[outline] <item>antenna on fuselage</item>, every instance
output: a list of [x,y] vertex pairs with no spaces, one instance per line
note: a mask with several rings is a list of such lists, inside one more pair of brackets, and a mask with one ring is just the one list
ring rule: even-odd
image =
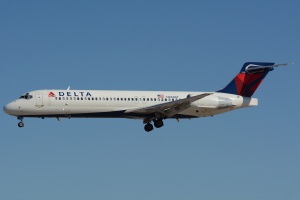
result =
[[68,86],[67,90],[70,90],[70,86]]

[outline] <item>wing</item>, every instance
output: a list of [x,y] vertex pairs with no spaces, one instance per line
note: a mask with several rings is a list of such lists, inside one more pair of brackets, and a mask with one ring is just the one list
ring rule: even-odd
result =
[[204,93],[199,95],[198,95],[175,101],[164,103],[148,107],[141,108],[137,109],[126,110],[125,113],[129,113],[146,114],[153,114],[153,112],[156,116],[158,115],[166,117],[171,117],[191,107],[191,103],[198,100],[214,93]]

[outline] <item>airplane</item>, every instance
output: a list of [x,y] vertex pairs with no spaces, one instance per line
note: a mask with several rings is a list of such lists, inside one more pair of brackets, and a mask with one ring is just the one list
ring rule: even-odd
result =
[[258,98],[251,98],[254,93],[268,73],[276,67],[285,66],[292,63],[276,64],[272,62],[248,62],[243,65],[240,71],[226,87],[220,90],[213,92],[172,91],[130,91],[108,90],[71,90],[70,87],[66,90],[37,90],[29,92],[23,95],[18,99],[7,104],[3,109],[5,113],[17,117],[20,121],[17,126],[24,127],[23,118],[27,117],[44,118],[81,118],[121,118],[138,119],[143,120],[144,125],[144,129],[147,133],[154,129],[152,122],[157,129],[165,125],[163,120],[170,119],[187,119],[211,116],[231,111],[236,109],[250,107],[258,105]]

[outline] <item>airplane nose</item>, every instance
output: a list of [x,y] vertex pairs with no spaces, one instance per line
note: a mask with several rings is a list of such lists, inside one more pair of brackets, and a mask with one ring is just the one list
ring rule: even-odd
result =
[[8,109],[6,105],[5,107],[4,105],[3,110],[6,114],[10,114],[8,112],[10,111]]
[[12,113],[14,109],[13,108],[12,103],[11,103],[7,104],[7,105],[3,107],[3,111],[7,114],[11,114]]
[[13,102],[12,102],[8,104],[3,107],[3,111],[8,114],[11,115],[16,115],[20,108]]

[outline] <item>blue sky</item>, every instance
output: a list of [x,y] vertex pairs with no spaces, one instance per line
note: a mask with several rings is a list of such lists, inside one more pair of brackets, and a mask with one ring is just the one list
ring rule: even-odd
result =
[[24,129],[18,128],[16,119],[1,112],[0,135],[0,199],[21,200],[84,199],[128,199],[135,200],[170,199],[174,200],[215,199],[259,199],[300,199],[299,97],[299,44],[300,26],[299,1],[103,1],[2,1],[0,3],[0,32],[1,102],[3,106],[28,91],[39,89],[63,89],[69,86],[74,89],[169,90],[214,91],[223,87],[234,77],[244,63],[248,61],[272,61],[278,63],[294,61],[295,65],[279,68],[269,74],[254,96],[259,99],[259,107],[239,110],[210,118],[177,121],[167,120],[164,127],[149,134],[144,133],[142,121],[122,119],[64,119],[59,122],[54,119],[25,119]]

